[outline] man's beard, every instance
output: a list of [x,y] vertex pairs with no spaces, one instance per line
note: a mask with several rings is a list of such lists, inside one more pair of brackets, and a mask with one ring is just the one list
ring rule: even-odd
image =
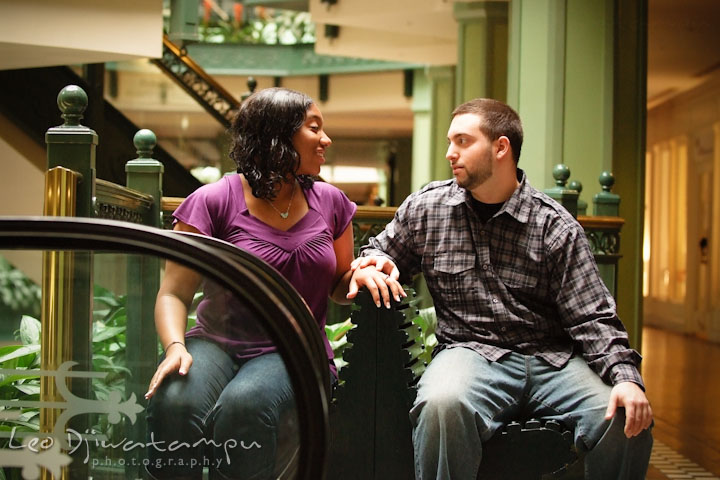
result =
[[467,178],[462,181],[456,177],[457,183],[460,187],[471,190],[485,183],[493,174],[493,170],[491,158],[492,158],[492,151],[487,151],[477,169],[471,172],[466,168],[464,170],[467,176]]

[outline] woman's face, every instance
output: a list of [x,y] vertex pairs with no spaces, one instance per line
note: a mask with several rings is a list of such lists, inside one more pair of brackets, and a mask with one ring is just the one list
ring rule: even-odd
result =
[[292,143],[300,158],[300,163],[297,174],[312,175],[318,175],[320,171],[320,167],[325,161],[325,150],[331,145],[332,141],[325,133],[323,129],[323,118],[321,112],[315,104],[311,104],[306,113],[305,121],[301,127],[293,136]]

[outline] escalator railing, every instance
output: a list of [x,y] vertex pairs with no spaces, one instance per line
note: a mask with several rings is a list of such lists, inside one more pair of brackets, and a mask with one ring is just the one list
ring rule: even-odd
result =
[[[133,283],[140,284],[132,271],[133,260],[138,257],[177,262],[198,272],[207,280],[220,285],[247,307],[260,322],[284,361],[294,389],[299,429],[299,449],[294,478],[312,480],[324,478],[328,441],[328,419],[329,375],[326,355],[317,325],[301,298],[281,276],[265,263],[249,254],[217,240],[120,222],[106,220],[52,217],[0,218],[0,249],[40,250],[58,256],[60,265],[72,263],[76,254],[94,259],[96,282],[116,280],[122,270]],[[86,347],[73,342],[72,336],[54,336],[49,325],[43,324],[42,353],[57,352],[55,363],[46,363],[41,369],[27,365],[14,372],[0,371],[3,381],[17,377],[40,376],[57,387],[53,398],[41,398],[39,402],[28,396],[14,403],[0,399],[0,423],[27,413],[28,409],[39,408],[41,413],[55,412],[47,432],[37,434],[34,453],[27,442],[23,448],[17,440],[8,448],[0,448],[0,467],[23,469],[23,478],[37,478],[32,475],[39,467],[44,468],[44,478],[89,478],[137,478],[138,470],[130,471],[132,466],[142,465],[143,455],[141,451],[121,453],[109,471],[93,447],[71,452],[65,439],[59,439],[58,434],[77,435],[88,445],[99,442],[92,429],[94,424],[117,424],[123,418],[126,425],[119,427],[123,439],[142,444],[143,432],[135,427],[144,420],[144,406],[132,376],[143,368],[154,369],[154,356],[127,348],[126,357],[129,380],[124,399],[113,393],[104,400],[98,398],[98,390],[78,389],[75,380],[87,384],[106,374],[98,365],[102,356],[94,354],[90,365],[74,366],[77,351]],[[46,306],[43,315],[55,315],[59,321],[71,326],[97,322],[98,311],[79,315],[71,296],[64,299],[44,299]],[[70,289],[73,283],[56,268],[56,276],[45,281],[63,283]],[[129,283],[123,297],[130,303],[138,298]],[[95,333],[92,342],[120,327],[115,326]],[[60,445],[66,448],[37,449],[43,438],[50,447]],[[126,312],[129,332],[131,316],[140,314],[128,308]],[[133,318],[134,322],[152,322],[152,318]],[[99,270],[100,257],[110,260]],[[66,387],[62,379],[73,379]],[[23,457],[27,464],[17,464]],[[130,256],[118,259],[119,254]]]

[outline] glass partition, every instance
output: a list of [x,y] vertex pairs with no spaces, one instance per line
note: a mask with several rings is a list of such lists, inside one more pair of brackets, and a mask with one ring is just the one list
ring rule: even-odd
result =
[[[35,303],[0,319],[0,362],[0,478],[152,478],[147,471],[157,478],[216,478],[216,471],[228,478],[323,478],[327,442],[327,402],[329,375],[318,328],[300,297],[276,272],[255,257],[219,242],[113,222],[92,220],[51,220],[8,223],[0,219],[0,256],[21,275],[31,296],[42,288],[41,308]],[[149,399],[145,397],[159,364],[169,372]],[[167,343],[179,321],[185,333],[184,345]],[[12,259],[24,257],[27,261],[15,266]],[[187,363],[169,365],[177,358]]]

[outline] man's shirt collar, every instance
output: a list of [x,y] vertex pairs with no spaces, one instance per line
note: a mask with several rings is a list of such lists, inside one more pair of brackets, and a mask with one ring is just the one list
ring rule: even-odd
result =
[[[527,223],[529,219],[531,205],[528,201],[532,196],[531,190],[527,182],[527,179],[524,170],[517,168],[517,179],[519,184],[511,196],[505,203],[495,216],[501,215],[504,211],[521,223]],[[466,203],[472,207],[472,196],[470,191],[457,185],[456,179],[452,181],[451,190],[444,203],[449,206],[457,206]]]

